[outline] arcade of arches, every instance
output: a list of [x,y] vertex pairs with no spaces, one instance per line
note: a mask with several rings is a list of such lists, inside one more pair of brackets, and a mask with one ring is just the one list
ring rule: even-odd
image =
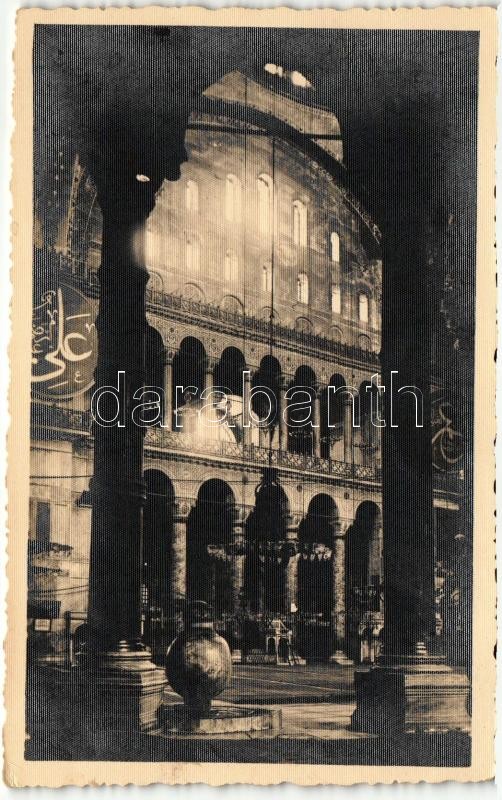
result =
[[379,507],[373,501],[364,501],[356,508],[352,525],[341,520],[336,501],[329,493],[320,492],[313,496],[303,514],[293,513],[279,478],[274,471],[258,485],[253,506],[238,505],[231,485],[223,480],[210,478],[192,490],[192,497],[177,498],[170,477],[163,471],[149,468],[145,473],[147,499],[144,511],[143,589],[146,609],[145,636],[153,645],[152,619],[172,624],[187,600],[204,600],[211,605],[220,631],[227,636],[232,647],[246,648],[246,644],[235,640],[235,619],[244,614],[249,621],[278,616],[293,629],[295,651],[312,659],[329,659],[336,650],[342,650],[355,660],[359,659],[358,638],[366,611],[380,612],[381,553],[382,543]]
[[[174,432],[194,432],[183,422],[206,402],[218,405],[219,398],[226,403],[225,419],[233,440],[266,448],[342,462],[378,467],[380,463],[380,429],[370,422],[378,406],[378,389],[368,378],[353,382],[339,373],[333,373],[325,383],[319,381],[313,368],[307,365],[299,366],[293,374],[285,374],[277,357],[266,354],[257,366],[248,365],[242,352],[235,346],[226,347],[218,357],[208,356],[204,345],[197,337],[185,337],[175,353],[165,351],[159,333],[150,326],[147,356],[149,385],[161,387],[161,416],[155,424]],[[249,416],[244,417],[244,408],[250,408]]]

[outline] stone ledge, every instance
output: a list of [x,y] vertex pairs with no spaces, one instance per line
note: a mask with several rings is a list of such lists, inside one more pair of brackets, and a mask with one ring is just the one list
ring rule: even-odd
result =
[[261,731],[279,731],[282,726],[282,714],[281,709],[272,709],[231,706],[221,706],[212,708],[209,715],[198,720],[191,719],[184,704],[165,705],[160,714],[160,719],[164,735],[170,736],[183,735],[215,735]]

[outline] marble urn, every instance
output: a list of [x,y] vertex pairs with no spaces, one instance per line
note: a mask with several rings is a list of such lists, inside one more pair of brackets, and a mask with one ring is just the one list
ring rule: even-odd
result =
[[208,605],[201,601],[190,603],[187,610],[184,629],[172,643],[168,649],[166,656],[166,674],[172,689],[182,697],[189,716],[193,721],[209,716],[212,699],[223,691],[231,679],[232,667],[231,652],[226,641],[216,633]]

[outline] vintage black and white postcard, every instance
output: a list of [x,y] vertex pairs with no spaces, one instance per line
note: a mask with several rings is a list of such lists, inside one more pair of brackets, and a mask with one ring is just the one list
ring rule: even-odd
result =
[[336,783],[488,779],[493,775],[495,604],[494,509],[495,280],[494,213],[496,14],[490,9],[369,11],[125,9],[24,11],[18,13],[13,158],[13,272],[9,460],[9,630],[5,777],[10,785],[49,786],[95,783]]

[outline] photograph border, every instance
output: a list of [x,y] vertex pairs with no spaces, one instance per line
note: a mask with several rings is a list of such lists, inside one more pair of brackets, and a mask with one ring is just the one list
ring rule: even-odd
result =
[[[497,16],[495,8],[366,10],[219,9],[150,7],[146,8],[68,9],[23,9],[18,12],[15,68],[13,160],[12,269],[13,297],[11,306],[12,336],[9,350],[11,370],[8,447],[8,630],[5,648],[7,673],[5,695],[6,711],[4,780],[11,786],[47,786],[102,784],[180,784],[200,782],[214,786],[233,783],[276,784],[286,781],[300,785],[409,782],[478,781],[494,776],[496,597],[495,568],[495,358],[496,344],[495,173]],[[33,108],[32,45],[35,24],[106,25],[236,26],[310,28],[477,30],[480,35],[478,115],[475,361],[473,593],[472,766],[462,768],[399,766],[220,763],[164,763],[57,761],[38,762],[24,760],[27,578],[26,547],[28,520],[30,431],[29,414],[31,293],[32,272]]]

